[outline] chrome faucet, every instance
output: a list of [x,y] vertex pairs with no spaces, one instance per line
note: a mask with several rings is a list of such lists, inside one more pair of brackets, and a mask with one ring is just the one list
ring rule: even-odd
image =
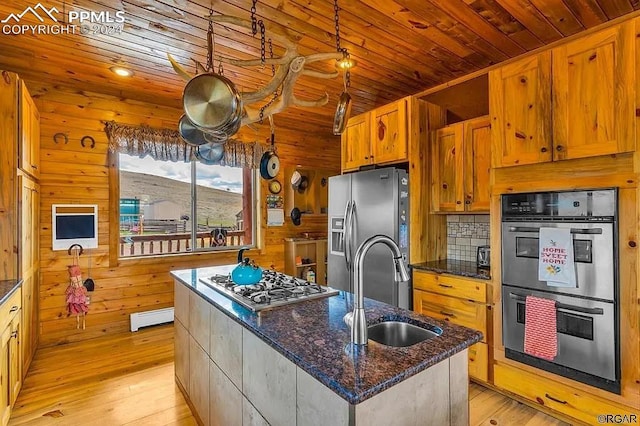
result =
[[354,305],[353,311],[346,314],[344,318],[345,323],[351,328],[351,343],[358,345],[366,345],[368,340],[367,333],[367,327],[364,306],[363,284],[364,268],[364,258],[371,247],[378,243],[383,243],[391,249],[395,266],[395,282],[398,283],[410,280],[408,271],[403,261],[401,252],[394,240],[387,236],[383,235],[375,235],[363,242],[358,248],[355,255],[353,266],[355,289]]

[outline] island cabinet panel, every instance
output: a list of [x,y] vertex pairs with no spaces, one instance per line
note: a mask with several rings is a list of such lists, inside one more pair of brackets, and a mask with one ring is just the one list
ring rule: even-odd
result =
[[209,370],[210,398],[209,415],[210,413],[210,426],[242,426],[243,421],[242,416],[243,395],[236,387],[222,370],[217,366],[215,362],[211,361]]
[[432,141],[432,192],[434,211],[449,212],[464,211],[464,205],[461,198],[463,193],[463,187],[464,181],[460,172],[463,168],[463,125],[453,125],[436,131]]
[[571,159],[633,151],[635,147],[635,92],[634,21],[629,21],[623,24],[614,26],[563,45],[552,50],[553,102],[553,119],[554,159]]
[[249,331],[243,329],[243,393],[270,424],[286,426],[296,424],[296,366],[290,361],[278,353]]
[[349,403],[345,400],[341,398],[334,392],[319,382],[303,370],[296,367],[297,377],[297,426],[349,425]]
[[174,323],[175,339],[174,343],[175,363],[175,374],[178,381],[184,390],[187,392],[189,391],[189,355],[190,337],[187,330],[178,319]]
[[189,303],[190,295],[191,291],[181,284],[175,283],[174,286],[174,317],[181,322],[183,326],[187,329],[189,329]]
[[492,129],[492,167],[501,167],[552,161],[551,69],[551,52],[547,51],[521,60],[500,68],[489,73],[489,105]]
[[242,406],[242,426],[271,426],[262,416],[258,410],[252,405],[250,401],[243,397]]
[[0,330],[0,425],[4,426],[8,424],[9,419],[11,415],[10,386],[9,380],[10,374],[11,329],[8,327],[3,330]]
[[210,390],[209,377],[210,360],[206,352],[193,337],[190,337],[189,346],[189,391],[188,389],[189,398],[196,412],[197,417],[201,420],[204,425],[209,425]]
[[341,137],[342,149],[342,171],[348,171],[356,170],[362,165],[367,165],[372,163],[371,153],[370,136],[370,113],[366,113],[353,117],[349,120],[345,129]]
[[243,353],[242,342],[242,327],[218,309],[211,307],[211,324],[210,328],[211,332],[209,353],[212,360],[228,377],[238,389],[242,389],[242,357]]
[[398,101],[379,108],[371,112],[371,118],[370,139],[372,146],[372,162],[376,164],[385,164],[406,161],[408,156],[407,121],[407,99],[402,99]]
[[203,349],[207,355],[209,355],[210,345],[211,326],[210,311],[211,311],[210,304],[204,299],[195,293],[191,292],[189,303],[189,331],[191,335]]

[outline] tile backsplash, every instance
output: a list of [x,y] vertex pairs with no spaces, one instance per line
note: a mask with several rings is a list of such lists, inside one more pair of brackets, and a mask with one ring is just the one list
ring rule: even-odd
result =
[[490,215],[447,215],[447,259],[470,261],[476,262],[477,247],[483,245],[490,245],[490,235],[489,231],[490,227]]

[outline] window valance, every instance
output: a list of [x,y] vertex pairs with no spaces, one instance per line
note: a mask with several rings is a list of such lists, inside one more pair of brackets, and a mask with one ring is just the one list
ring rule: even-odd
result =
[[[177,130],[153,128],[144,125],[134,126],[120,124],[114,121],[109,121],[104,124],[109,143],[109,152],[119,152],[134,156],[143,157],[148,155],[155,160],[178,162],[189,162],[197,159],[195,146],[185,143]],[[255,168],[259,167],[261,157],[265,149],[263,145],[257,142],[246,143],[236,140],[229,140],[224,145],[224,156],[220,162],[223,166]]]

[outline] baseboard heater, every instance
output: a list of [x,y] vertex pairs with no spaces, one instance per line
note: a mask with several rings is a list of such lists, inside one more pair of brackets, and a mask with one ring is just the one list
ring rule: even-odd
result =
[[174,321],[174,309],[173,307],[167,308],[130,314],[131,332],[138,331],[139,328],[154,325],[172,322]]

